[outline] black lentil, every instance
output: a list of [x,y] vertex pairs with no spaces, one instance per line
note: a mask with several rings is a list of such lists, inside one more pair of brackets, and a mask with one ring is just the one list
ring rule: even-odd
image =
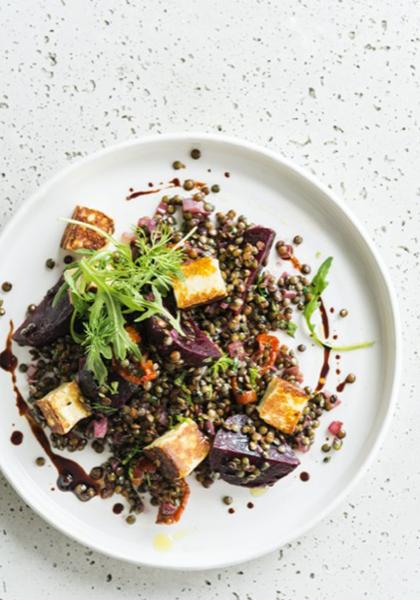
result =
[[190,179],[188,179],[184,181],[183,188],[187,191],[191,191],[194,187],[194,181]]
[[175,170],[179,170],[185,168],[185,164],[178,160],[175,160],[172,165]]

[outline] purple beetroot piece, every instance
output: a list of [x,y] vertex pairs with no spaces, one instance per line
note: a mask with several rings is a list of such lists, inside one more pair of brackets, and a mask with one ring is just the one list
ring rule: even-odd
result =
[[41,302],[36,308],[24,321],[15,332],[13,338],[17,343],[23,346],[29,345],[30,346],[39,347],[51,342],[68,332],[70,319],[73,309],[67,293],[65,293],[54,307],[53,302],[56,294],[63,282],[62,277],[47,293]]
[[252,271],[246,283],[248,289],[252,285],[262,267],[266,264],[275,236],[275,232],[271,229],[257,225],[252,227],[251,227],[245,231],[243,236],[244,244],[249,243],[255,246],[258,242],[262,242],[264,246],[255,257],[258,262],[257,268]]
[[[138,386],[125,380],[116,374],[110,377],[110,381],[118,381],[118,386],[116,394],[109,394],[109,397],[112,401],[111,406],[115,408],[121,407],[129,401],[138,388]],[[100,403],[99,390],[99,386],[96,381],[92,372],[81,367],[77,375],[77,381],[83,396],[94,402]]]
[[185,335],[182,335],[170,326],[166,321],[159,317],[154,316],[148,319],[145,323],[145,331],[148,342],[154,345],[159,353],[165,356],[174,351],[178,351],[185,365],[190,366],[200,366],[210,359],[217,359],[221,357],[221,352],[217,345],[201,330],[192,319],[184,317],[182,321],[182,327]]
[[[239,431],[232,431],[221,429],[217,432],[209,458],[211,468],[220,474],[221,478],[230,484],[248,487],[257,487],[265,485],[271,485],[294,470],[301,463],[290,447],[286,446],[285,452],[281,453],[273,444],[268,451],[268,457],[263,457],[263,451],[259,446],[254,450],[249,449],[249,439],[247,435],[241,432],[242,427],[250,421],[246,415],[234,415],[226,420],[227,425],[235,426]],[[260,474],[255,479],[241,465],[238,470],[233,466],[232,461],[243,458],[248,457],[252,470],[252,464],[260,470]],[[237,476],[240,470],[245,471],[245,477]],[[264,463],[269,463],[268,468],[262,469]]]

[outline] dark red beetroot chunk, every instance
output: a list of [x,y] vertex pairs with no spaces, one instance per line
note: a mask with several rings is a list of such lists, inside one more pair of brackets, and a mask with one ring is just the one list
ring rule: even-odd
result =
[[252,271],[246,283],[247,287],[251,286],[261,269],[267,263],[268,256],[274,241],[275,233],[272,229],[257,225],[249,228],[245,231],[243,236],[244,240],[243,244],[249,243],[255,246],[259,242],[264,243],[264,246],[255,257],[258,262],[257,268]]
[[67,293],[65,293],[56,306],[52,306],[54,298],[64,280],[60,279],[47,293],[45,297],[32,313],[27,317],[14,334],[13,339],[20,345],[28,345],[36,347],[49,343],[68,332],[70,317],[72,313],[72,307]]
[[[199,366],[211,359],[217,359],[221,357],[221,352],[217,345],[201,330],[192,319],[184,318],[182,324],[185,335],[181,335],[169,325],[166,321],[159,317],[151,317],[145,323],[145,331],[148,342],[154,345],[159,353],[165,356],[175,351],[179,352],[185,365],[192,366]],[[168,344],[168,338],[172,341]]]
[[[112,401],[112,407],[119,408],[128,402],[138,388],[138,386],[125,380],[117,375],[113,375],[109,380],[118,382],[117,392],[114,394],[109,394],[109,397]],[[100,403],[99,391],[99,387],[92,372],[82,368],[79,371],[77,375],[77,381],[83,396],[89,400]]]
[[[274,483],[294,470],[301,463],[290,447],[286,446],[286,451],[281,454],[273,444],[268,451],[268,457],[264,457],[262,449],[258,446],[255,450],[249,450],[249,438],[240,431],[249,419],[246,415],[235,415],[226,420],[227,425],[235,425],[239,428],[238,432],[221,429],[217,432],[210,455],[210,464],[212,469],[220,473],[221,478],[231,484],[247,487],[257,487]],[[245,471],[245,477],[239,477],[237,472],[229,463],[234,459],[241,459],[245,457],[249,458],[250,465],[255,465],[260,471],[260,475],[253,479]],[[264,463],[268,463],[269,467],[263,471],[262,467]]]

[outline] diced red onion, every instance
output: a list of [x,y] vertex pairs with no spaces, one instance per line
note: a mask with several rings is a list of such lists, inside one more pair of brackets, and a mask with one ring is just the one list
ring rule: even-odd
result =
[[27,375],[28,383],[30,383],[30,384],[34,382],[34,376],[35,376],[37,371],[37,367],[35,365],[31,364],[28,367],[26,374]]
[[228,352],[230,357],[233,358],[237,357],[239,359],[243,359],[245,356],[245,351],[242,342],[237,341],[235,342],[231,342],[228,346]]
[[162,215],[166,214],[168,210],[169,204],[166,202],[161,201],[157,207],[155,213],[155,214],[159,214]]
[[107,433],[108,429],[108,420],[106,416],[100,414],[98,418],[97,416],[93,422],[93,434],[95,438],[104,438]]
[[332,435],[336,436],[341,432],[343,424],[343,422],[339,421],[333,421],[329,424],[328,429],[328,430]]
[[188,212],[192,214],[207,215],[208,211],[206,210],[202,201],[196,201],[191,198],[184,198],[182,207],[184,212]]
[[144,216],[145,217],[141,217],[138,221],[138,226],[146,228],[150,232],[154,231],[156,227],[156,220],[150,217]]

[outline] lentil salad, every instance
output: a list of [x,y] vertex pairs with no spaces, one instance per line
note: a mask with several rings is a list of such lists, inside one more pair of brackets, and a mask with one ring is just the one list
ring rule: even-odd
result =
[[[299,311],[304,314],[313,340],[324,348],[332,348],[316,334],[311,321],[327,283],[321,268],[311,281],[309,265],[301,265],[297,273],[284,272],[278,279],[263,268],[276,235],[271,230],[249,223],[245,216],[231,211],[219,214],[208,200],[208,187],[196,192],[187,179],[183,189],[193,192],[191,198],[164,195],[153,218],[142,217],[133,232],[124,242],[125,254],[118,253],[118,243],[110,237],[111,250],[82,248],[75,250],[75,266],[69,261],[62,278],[43,302],[32,310],[13,338],[20,344],[30,344],[31,363],[18,367],[27,373],[30,389],[28,402],[35,419],[44,427],[51,429],[51,444],[59,450],[80,451],[89,444],[99,454],[107,452],[110,456],[91,470],[89,481],[68,485],[81,500],[121,494],[129,504],[131,514],[143,512],[146,495],[158,509],[157,522],[171,524],[179,519],[190,495],[185,477],[191,473],[206,488],[219,478],[235,485],[254,487],[273,484],[299,466],[298,453],[312,447],[322,414],[337,405],[336,395],[304,386],[296,352],[290,347]],[[85,273],[77,278],[74,271],[85,258],[96,267],[107,251],[104,269],[109,270],[105,284],[116,283],[119,266],[126,260],[144,269],[141,259],[159,246],[172,254],[162,270],[170,283],[147,279],[140,284],[141,300],[134,308],[122,303],[123,349],[114,347],[114,333],[86,327],[102,291],[101,282]],[[77,384],[86,414],[67,431],[54,431],[40,401],[71,381]],[[210,258],[216,265],[223,282],[214,295],[205,287],[199,300],[180,310],[174,281],[184,282],[183,266]],[[180,447],[190,464],[183,470],[161,441],[168,433],[178,431],[191,442],[190,448]],[[293,246],[280,241],[275,245],[280,257],[288,261],[294,253]],[[93,314],[92,323],[108,322],[109,307]],[[98,358],[91,356],[95,334],[103,345]],[[269,388],[274,387],[274,401],[267,412],[263,410]],[[89,298],[81,308],[79,285],[81,280]],[[75,221],[68,225],[88,230],[88,222]],[[106,240],[96,224],[90,231]],[[301,236],[295,236],[294,245],[302,244]],[[180,442],[175,432],[175,455]],[[292,426],[286,425],[292,411]],[[36,318],[39,310],[44,324]]]

